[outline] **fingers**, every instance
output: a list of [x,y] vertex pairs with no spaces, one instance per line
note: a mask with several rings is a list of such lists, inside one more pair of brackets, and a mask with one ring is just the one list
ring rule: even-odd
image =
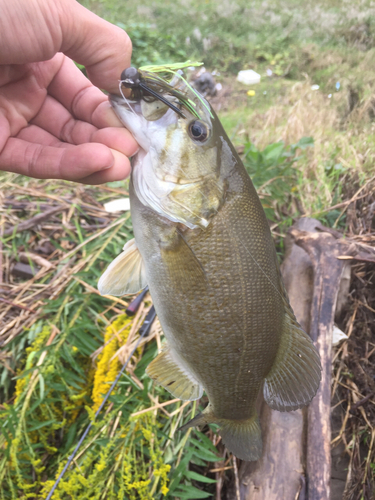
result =
[[20,64],[48,60],[57,52],[63,52],[73,59],[86,66],[90,80],[97,86],[112,93],[118,93],[118,80],[123,69],[130,66],[132,48],[130,39],[123,30],[100,18],[82,6],[75,0],[38,0],[26,2],[18,0],[11,2],[2,2],[2,13],[0,20],[0,64]]
[[[53,134],[60,139],[75,144],[87,142],[103,142],[94,140],[93,135],[97,128],[112,127],[118,127],[112,133],[112,137],[119,144],[123,143],[123,147],[118,147],[119,151],[131,156],[138,148],[137,144],[133,138],[123,127],[110,106],[107,97],[88,80],[69,58],[60,53],[48,62],[34,63],[23,70],[22,77],[19,81],[9,83],[0,88],[0,119],[3,115],[2,109],[10,126],[9,135],[16,136],[30,121]],[[0,136],[6,130],[1,128]],[[110,144],[106,144],[110,147],[118,148]]]
[[101,128],[105,126],[112,126],[121,127],[122,125],[111,108],[107,96],[90,82],[77,67],[71,59],[65,56],[62,63],[48,87],[48,93],[58,101],[76,117],[87,122],[93,123],[96,127]]
[[[124,179],[129,177],[131,171],[130,162],[128,161],[125,166],[124,161],[124,158],[118,151],[112,150],[112,153],[115,160],[114,165],[109,169],[96,172],[92,174],[87,177],[79,179],[79,182],[86,184],[95,185],[102,184],[107,182],[111,182]],[[126,172],[126,175],[123,173]]]
[[95,85],[114,93],[118,92],[118,82],[122,70],[130,65],[131,43],[125,32],[93,14],[74,0],[47,0],[25,3],[15,0],[11,7],[0,20],[0,42],[1,49],[0,63],[10,63],[9,70],[1,75],[0,107],[3,111],[0,116],[5,124],[0,123],[0,170],[7,170],[39,178],[58,178],[93,183],[105,182],[122,179],[129,175],[130,165],[127,156],[134,154],[138,146],[128,131],[124,129],[107,102],[107,97],[97,88],[92,85],[69,58],[58,52],[62,52],[86,66],[90,78]]
[[[107,127],[98,130],[95,126],[90,123],[74,119],[68,110],[53,98],[47,96],[37,116],[33,119],[31,123],[55,136],[59,140],[72,144],[97,143],[101,143],[127,156],[131,156],[137,151],[138,145],[128,130],[123,127]],[[32,142],[37,142],[31,138],[30,132],[28,136]],[[103,125],[105,121],[103,118]]]
[[[45,179],[50,178],[70,180],[94,184],[98,183],[125,179],[130,173],[130,164],[127,157],[117,151],[113,151],[101,144],[64,145],[52,146],[32,143],[20,138],[10,138],[0,154],[0,170],[5,170],[37,178]],[[47,136],[43,136],[47,142]]]
[[87,142],[91,142],[91,138],[93,134],[97,129],[90,123],[74,119],[70,112],[56,100],[48,96],[45,99],[43,104],[37,115],[32,119],[30,123],[34,124],[44,129],[63,141],[73,144],[81,144]]
[[1,13],[0,18],[0,64],[22,64],[50,59],[59,49],[61,45],[61,29],[59,26],[59,10],[64,8],[64,6],[57,7],[57,2],[49,1],[29,0],[26,2],[22,0],[12,0],[11,2],[2,0],[0,9]]
[[24,141],[45,146],[66,147],[74,147],[73,145],[64,143],[60,141],[53,135],[36,125],[29,125],[21,130],[17,136],[18,139],[22,139]]
[[124,30],[102,19],[89,11],[77,2],[72,2],[70,6],[72,10],[71,18],[64,16],[61,20],[61,26],[63,30],[63,44],[60,50],[71,58],[85,66],[90,80],[98,87],[113,93],[119,93],[118,84],[122,70],[130,66],[132,47],[130,39]]

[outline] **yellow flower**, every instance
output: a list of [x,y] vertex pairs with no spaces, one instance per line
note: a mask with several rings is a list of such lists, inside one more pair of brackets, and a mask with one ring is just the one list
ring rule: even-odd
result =
[[[114,381],[121,367],[121,364],[117,356],[114,357],[117,351],[126,340],[131,328],[131,324],[127,315],[121,315],[110,325],[106,329],[104,341],[104,348],[98,359],[98,362],[94,377],[94,385],[92,393],[92,398],[94,402],[93,410],[96,411],[99,407],[112,382]],[[119,342],[119,338],[122,340],[121,345]],[[125,325],[128,321],[129,325]]]
[[160,490],[161,492],[164,496],[167,495],[168,491],[169,493],[169,489],[165,484]]
[[147,441],[151,441],[152,437],[152,432],[148,429],[142,428],[142,432],[144,436]]
[[[28,355],[25,368],[27,370],[31,368],[33,364],[33,362],[37,362],[38,358],[34,355],[38,351],[45,345],[46,339],[50,336],[51,332],[51,326],[44,326],[41,331],[36,337],[31,345],[27,349],[26,347],[26,352]],[[15,399],[15,404],[17,404],[20,398],[30,379],[30,373],[25,377],[17,379],[15,391],[16,398]],[[18,373],[19,376],[24,370],[20,370]]]

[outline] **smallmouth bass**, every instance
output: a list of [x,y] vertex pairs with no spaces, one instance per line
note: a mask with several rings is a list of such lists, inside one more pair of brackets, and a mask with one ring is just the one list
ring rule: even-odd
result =
[[183,400],[199,399],[205,390],[209,400],[207,408],[184,427],[188,427],[213,422],[219,424],[223,442],[232,453],[242,460],[258,460],[262,451],[262,437],[255,403],[260,391],[271,408],[281,411],[291,411],[308,404],[316,393],[321,377],[321,369],[319,356],[309,337],[299,325],[290,306],[281,278],[274,245],[265,215],[255,189],[238,155],[211,106],[177,73],[169,83],[154,73],[129,69],[123,72],[121,82],[133,91],[130,99],[110,96],[110,102],[121,121],[133,134],[141,148],[133,159],[130,186],[130,200],[135,239],[126,244],[122,253],[112,262],[99,281],[99,292],[117,296],[136,292],[148,285],[167,342],[161,353],[148,365],[147,374],[174,396]]

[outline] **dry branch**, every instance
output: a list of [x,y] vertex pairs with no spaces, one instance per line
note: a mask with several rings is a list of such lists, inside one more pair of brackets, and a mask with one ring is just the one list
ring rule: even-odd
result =
[[64,210],[66,208],[62,206],[57,206],[59,207],[54,207],[41,213],[34,216],[27,220],[7,229],[3,231],[3,236],[9,236],[15,233],[26,230],[30,229],[44,222],[50,218],[54,215]]

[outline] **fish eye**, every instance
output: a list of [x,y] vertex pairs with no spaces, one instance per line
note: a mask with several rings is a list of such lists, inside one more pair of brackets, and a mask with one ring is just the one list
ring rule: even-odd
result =
[[190,136],[194,141],[201,142],[205,142],[206,140],[209,136],[209,130],[207,125],[203,122],[199,120],[195,120],[190,123],[188,127],[188,131]]

